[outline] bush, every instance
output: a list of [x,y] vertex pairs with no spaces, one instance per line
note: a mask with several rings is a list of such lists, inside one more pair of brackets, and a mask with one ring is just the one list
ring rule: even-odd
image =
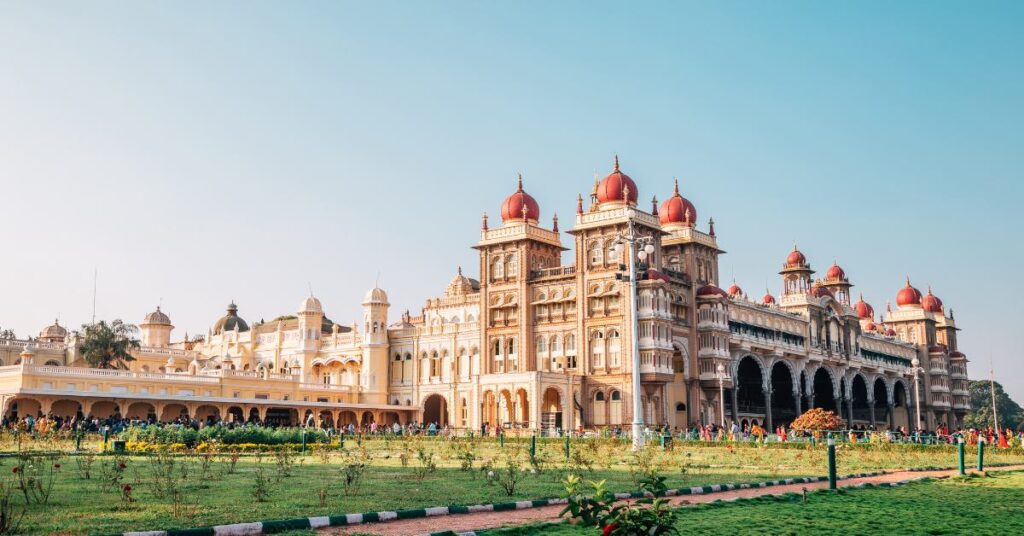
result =
[[819,431],[838,430],[843,428],[843,422],[831,411],[827,411],[820,408],[812,408],[794,420],[790,427],[792,430],[807,431]]

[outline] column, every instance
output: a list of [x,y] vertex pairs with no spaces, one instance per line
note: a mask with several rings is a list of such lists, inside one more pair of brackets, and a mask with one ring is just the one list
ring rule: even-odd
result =
[[730,389],[732,405],[731,413],[732,415],[732,419],[734,422],[738,422],[738,388],[734,387]]
[[887,404],[887,426],[890,430],[894,427],[895,423],[894,416],[894,407],[891,402]]
[[870,426],[873,430],[875,423],[875,401],[871,399],[868,400],[869,408],[869,412]]
[[763,392],[766,404],[765,423],[765,427],[770,434],[774,427],[773,425],[772,406],[772,389],[764,389]]
[[846,407],[848,420],[847,421],[848,427],[853,428],[853,403],[852,398],[853,397],[842,400]]
[[795,390],[793,394],[795,402],[796,415],[798,416],[802,414],[802,406],[801,408],[802,399],[799,390]]

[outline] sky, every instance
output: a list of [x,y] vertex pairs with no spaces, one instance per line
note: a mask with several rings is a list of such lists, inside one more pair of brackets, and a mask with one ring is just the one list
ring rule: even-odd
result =
[[751,295],[780,291],[779,267],[795,242],[821,275],[835,259],[879,313],[909,278],[923,292],[929,284],[955,314],[971,378],[987,378],[990,361],[1011,395],[1024,402],[1024,369],[1018,347],[1023,221],[1020,209],[1024,155],[1024,4],[1018,2],[325,2],[9,2],[0,4],[0,229],[6,257],[0,276],[0,327],[32,336],[55,318],[75,328],[91,320],[96,271],[96,318],[138,322],[159,304],[176,325],[175,338],[206,332],[232,299],[249,322],[293,313],[312,288],[333,320],[346,325],[359,316],[361,296],[377,282],[389,293],[393,319],[441,293],[460,265],[473,277],[480,271],[474,249],[484,211],[497,223],[503,198],[515,189],[517,172],[540,205],[545,224],[557,212],[563,230],[571,227],[577,193],[588,195],[596,175],[609,173],[615,153],[638,186],[642,201],[670,196],[674,177],[703,222],[715,218],[723,285],[734,279]]

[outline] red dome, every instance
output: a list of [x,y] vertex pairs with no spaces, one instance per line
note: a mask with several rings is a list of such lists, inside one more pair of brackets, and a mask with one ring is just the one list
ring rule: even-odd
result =
[[659,216],[661,224],[665,225],[681,223],[687,224],[691,227],[694,227],[697,220],[697,213],[693,204],[688,200],[679,194],[678,181],[676,181],[674,188],[673,195],[663,202],[659,210]]
[[921,304],[923,309],[930,312],[937,313],[943,312],[943,306],[942,302],[938,297],[933,295],[931,289],[929,287],[926,295],[921,300]]
[[743,293],[742,289],[735,282],[728,288],[727,293],[731,296],[741,296]]
[[725,291],[718,287],[714,285],[709,284],[699,288],[696,293],[697,297],[704,296],[715,296],[728,297],[728,295]]
[[856,302],[854,307],[859,319],[869,318],[873,318],[874,312],[872,306],[863,300],[862,294],[857,302]]
[[519,220],[524,220],[524,206],[525,208],[525,219],[535,223],[539,220],[540,214],[539,206],[535,199],[524,191],[522,185],[522,178],[520,174],[517,191],[505,199],[502,205],[501,211],[501,215],[503,222]]
[[869,321],[865,327],[864,330],[872,332],[876,330],[876,326],[873,321]]
[[787,257],[785,263],[786,267],[803,267],[807,265],[806,258],[803,253],[799,251],[795,245],[793,249]]
[[775,300],[774,296],[769,293],[766,293],[763,297],[763,304],[767,305],[774,304],[776,300]]
[[897,335],[896,331],[891,328],[890,328],[885,331],[885,335],[890,337],[894,337]]
[[922,296],[919,290],[911,286],[910,282],[908,277],[905,287],[900,290],[897,295],[896,300],[898,306],[920,306],[921,304]]
[[828,269],[826,273],[826,277],[830,280],[842,280],[846,278],[844,270],[834,262],[832,266]]
[[638,190],[634,181],[627,175],[620,171],[618,157],[616,156],[613,171],[598,183],[596,190],[597,200],[601,203],[616,201],[623,201],[623,192],[624,188],[628,188],[628,202],[635,204],[638,198]]

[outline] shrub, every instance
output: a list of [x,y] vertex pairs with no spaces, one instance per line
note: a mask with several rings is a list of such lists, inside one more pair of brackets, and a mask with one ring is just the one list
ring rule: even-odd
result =
[[813,408],[798,417],[790,426],[792,430],[818,432],[832,430],[838,430],[843,427],[843,423],[832,411],[828,411],[821,408]]

